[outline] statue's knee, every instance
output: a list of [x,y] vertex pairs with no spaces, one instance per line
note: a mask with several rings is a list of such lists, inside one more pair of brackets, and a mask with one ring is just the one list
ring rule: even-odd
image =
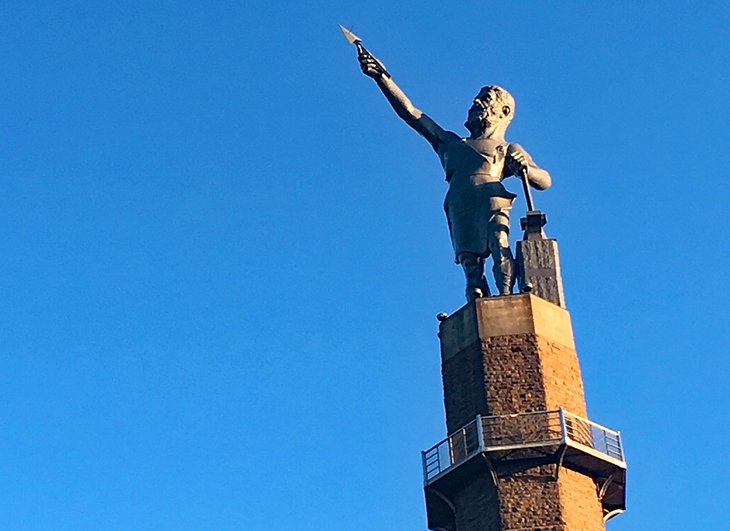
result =
[[463,253],[459,255],[459,263],[465,268],[470,268],[478,266],[480,263],[480,259],[478,256],[471,253]]
[[502,249],[509,248],[509,238],[507,232],[503,231],[501,231],[496,234],[495,235],[495,240],[500,248]]

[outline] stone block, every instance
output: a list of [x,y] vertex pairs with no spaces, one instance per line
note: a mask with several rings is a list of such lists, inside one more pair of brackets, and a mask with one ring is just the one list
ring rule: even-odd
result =
[[524,239],[517,242],[516,260],[518,273],[518,286],[522,292],[529,291],[542,298],[552,302],[564,308],[566,306],[561,273],[557,239],[538,239],[532,240]]

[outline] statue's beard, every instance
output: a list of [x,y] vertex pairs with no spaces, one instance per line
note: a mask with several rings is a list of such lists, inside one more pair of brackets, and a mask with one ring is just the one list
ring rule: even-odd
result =
[[467,121],[464,124],[467,129],[472,135],[476,136],[480,134],[486,130],[489,125],[486,113],[482,113],[476,117],[468,117]]

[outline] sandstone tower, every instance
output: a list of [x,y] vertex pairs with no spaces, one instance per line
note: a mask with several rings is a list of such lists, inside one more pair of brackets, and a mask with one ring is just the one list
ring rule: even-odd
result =
[[524,219],[525,237],[517,244],[523,287],[530,291],[516,295],[479,298],[442,320],[439,331],[446,420],[448,437],[422,453],[428,528],[437,531],[602,531],[606,520],[624,511],[626,470],[620,434],[588,420],[584,392],[569,312],[564,307],[556,241],[544,238],[539,221],[531,227]]

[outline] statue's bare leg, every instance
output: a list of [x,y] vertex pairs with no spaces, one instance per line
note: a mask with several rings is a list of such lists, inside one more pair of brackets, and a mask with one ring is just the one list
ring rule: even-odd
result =
[[478,297],[489,296],[489,288],[484,273],[484,259],[477,255],[472,253],[460,253],[459,260],[465,273],[466,281],[466,295],[467,301],[472,301]]
[[490,222],[492,226],[489,241],[489,249],[493,259],[493,272],[498,292],[501,295],[507,295],[511,294],[515,282],[514,267],[514,259],[509,244],[508,234],[509,228],[509,217],[506,212],[500,211],[493,216]]

